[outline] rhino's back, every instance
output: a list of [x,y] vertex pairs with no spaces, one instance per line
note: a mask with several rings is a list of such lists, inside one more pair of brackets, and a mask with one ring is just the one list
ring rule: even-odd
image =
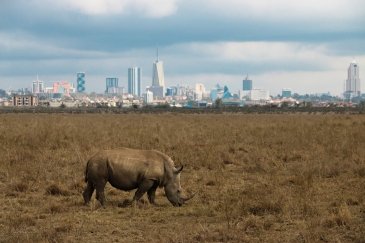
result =
[[107,150],[101,151],[98,157],[103,159],[106,163],[108,171],[108,180],[112,186],[124,190],[131,190],[137,188],[140,183],[145,179],[150,179],[159,181],[162,180],[164,172],[164,159],[163,154],[152,150],[140,150],[125,148],[121,148],[119,149]]

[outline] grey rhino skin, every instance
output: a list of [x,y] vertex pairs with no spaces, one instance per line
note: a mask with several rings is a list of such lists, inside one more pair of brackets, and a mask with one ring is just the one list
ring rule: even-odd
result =
[[114,187],[126,191],[137,189],[131,203],[138,201],[147,191],[149,202],[155,205],[155,194],[157,187],[164,187],[165,193],[169,201],[175,206],[181,206],[186,201],[193,197],[184,198],[181,194],[180,176],[183,166],[176,168],[171,158],[161,152],[154,150],[141,150],[125,148],[119,148],[121,149],[105,150],[98,152],[90,158],[86,166],[85,175],[85,181],[87,185],[83,193],[85,204],[88,204],[95,189],[96,189],[96,197],[103,207],[105,204],[104,188],[108,181]]

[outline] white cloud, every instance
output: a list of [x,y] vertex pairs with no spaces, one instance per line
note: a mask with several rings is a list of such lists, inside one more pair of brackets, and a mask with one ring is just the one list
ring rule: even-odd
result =
[[202,43],[191,43],[186,48],[193,52],[199,52],[208,55],[214,56],[225,60],[238,61],[262,62],[263,61],[274,61],[278,59],[289,62],[295,60],[312,61],[322,57],[327,51],[326,47],[323,45],[312,45],[295,42],[269,42],[261,41],[255,42],[251,41],[249,42],[224,42]]
[[[283,69],[294,65],[301,69],[300,64],[304,67],[313,66],[326,69],[336,67],[336,63],[339,61],[340,57],[331,54],[330,49],[324,44],[309,44],[298,42],[279,42],[260,41],[256,42],[223,42],[201,43],[193,43],[176,45],[175,48],[180,49],[185,53],[191,56],[198,57],[204,57],[211,60],[219,60],[223,62],[246,63],[250,63],[256,65],[264,65],[268,64],[277,66],[281,64]],[[347,57],[345,57],[340,61],[344,61]]]
[[[0,32],[0,50],[2,50],[2,55],[5,56],[6,54],[9,59],[17,59],[21,58],[28,59],[49,59],[66,58],[102,58],[108,55],[110,56],[111,54],[103,52],[90,50],[86,51],[75,49],[60,47],[56,45],[40,39],[21,32],[17,32],[12,34],[4,33]],[[5,58],[1,56],[1,54],[0,57]]]
[[150,17],[163,17],[168,16],[174,13],[177,9],[177,0],[55,0],[37,0],[40,1],[48,1],[52,4],[56,4],[60,7],[79,11],[85,14],[92,15],[124,14],[135,15],[139,15]]
[[[343,70],[345,65],[350,62],[354,57],[347,55],[336,55],[328,44],[322,44],[314,43],[310,44],[301,42],[292,42],[251,41],[247,42],[220,42],[198,43],[190,43],[171,46],[167,52],[173,52],[174,50],[179,50],[186,55],[195,58],[199,58],[207,60],[217,60],[228,63],[250,63],[254,65],[273,65],[277,67],[282,66],[281,70],[290,70],[289,67],[296,66],[296,70],[306,70],[310,67],[318,67],[314,69],[331,70],[329,69]],[[361,55],[355,58],[361,62],[365,62],[365,56]]]
[[263,18],[263,20],[274,19],[274,20],[297,19],[305,20],[309,22],[313,20],[312,18],[319,19],[340,19],[364,17],[365,2],[362,0],[320,0],[322,1],[314,0],[299,1],[287,0],[237,0],[228,0],[224,1],[220,0],[198,0],[197,2],[204,6],[205,8],[218,14],[230,16],[246,18],[255,17]]

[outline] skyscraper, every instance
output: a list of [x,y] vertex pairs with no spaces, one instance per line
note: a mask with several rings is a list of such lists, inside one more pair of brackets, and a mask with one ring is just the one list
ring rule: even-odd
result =
[[153,75],[152,86],[159,86],[164,87],[165,85],[164,75],[163,62],[159,60],[158,49],[157,50],[157,59],[153,64]]
[[119,93],[118,78],[112,77],[114,78],[108,77],[110,78],[106,78],[106,88],[105,93],[108,94],[117,94]]
[[40,81],[37,74],[37,80],[35,81],[33,81],[32,86],[32,93],[34,94],[43,93],[44,91],[44,85],[43,81]]
[[77,74],[77,92],[84,92],[85,90],[85,74],[84,72],[80,72],[78,73]]
[[248,74],[245,79],[243,81],[243,90],[245,91],[252,90],[252,80],[249,80],[248,78]]
[[285,98],[290,98],[292,95],[292,90],[287,88],[283,88],[285,89],[282,89],[282,97]]
[[352,62],[351,62],[349,67],[348,70],[348,77],[346,81],[345,96],[345,98],[351,99],[352,97],[356,97],[360,96],[361,91],[360,90],[360,84],[359,71],[359,67],[355,60]]
[[132,67],[128,69],[128,93],[139,97],[141,96],[141,68],[137,67]]

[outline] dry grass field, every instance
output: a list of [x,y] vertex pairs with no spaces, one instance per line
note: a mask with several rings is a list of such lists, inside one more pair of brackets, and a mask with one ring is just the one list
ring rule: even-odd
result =
[[[210,114],[187,114],[164,113],[160,114],[0,114],[0,242],[365,242],[365,115],[303,114]],[[133,196],[133,192],[123,192],[107,186],[106,191],[107,203],[105,209],[100,206],[94,195],[89,206],[83,206],[82,192],[85,185],[83,175],[87,159],[99,149],[125,147],[160,150],[172,157],[177,165],[184,164],[185,168],[181,176],[181,184],[187,193],[197,192],[196,197],[181,207],[173,207],[166,198],[162,189],[157,189],[157,206],[149,205],[146,199],[134,206],[123,208],[118,207],[118,203]]]

